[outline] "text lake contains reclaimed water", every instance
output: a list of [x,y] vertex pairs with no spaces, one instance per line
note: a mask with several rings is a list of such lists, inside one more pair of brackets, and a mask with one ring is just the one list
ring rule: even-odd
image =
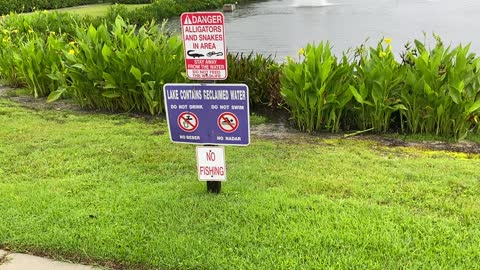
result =
[[[374,45],[383,37],[391,37],[393,48],[396,53],[403,51],[404,44],[415,39],[424,40],[423,32],[427,32],[429,44],[433,46],[432,31],[441,36],[445,43],[454,45],[472,43],[471,48],[473,52],[480,53],[480,0],[321,0],[270,0],[241,5],[232,13],[225,13],[227,49],[231,52],[241,52],[248,53],[252,51],[268,55],[276,55],[277,61],[283,61],[286,56],[296,57],[298,49],[310,42],[330,41],[334,51],[337,55],[346,49],[358,46],[369,38],[368,45]],[[180,24],[178,20],[170,23]]]

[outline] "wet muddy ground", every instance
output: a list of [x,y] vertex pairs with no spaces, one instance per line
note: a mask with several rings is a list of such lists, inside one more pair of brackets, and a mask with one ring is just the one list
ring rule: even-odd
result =
[[[256,114],[264,116],[268,119],[267,123],[260,124],[251,126],[251,136],[260,138],[283,141],[287,143],[298,144],[299,142],[318,143],[323,139],[369,140],[372,140],[383,146],[390,147],[412,147],[431,150],[459,152],[473,154],[480,154],[480,145],[474,142],[466,141],[462,141],[453,143],[442,141],[405,141],[400,135],[396,138],[367,134],[363,134],[352,136],[345,134],[317,133],[308,134],[293,128],[289,121],[289,117],[288,112],[282,109],[273,110],[268,108],[258,108],[251,108]],[[61,100],[51,103],[47,103],[45,98],[41,98],[35,99],[31,96],[17,95],[9,88],[0,86],[0,98],[5,98],[19,103],[23,107],[35,110],[68,110],[80,113],[105,113],[110,114],[112,112],[84,110],[74,103],[70,101]],[[159,116],[153,117],[146,114],[140,114],[132,113],[127,115],[137,118],[143,118],[147,120],[152,120],[152,118],[165,119],[165,116]]]

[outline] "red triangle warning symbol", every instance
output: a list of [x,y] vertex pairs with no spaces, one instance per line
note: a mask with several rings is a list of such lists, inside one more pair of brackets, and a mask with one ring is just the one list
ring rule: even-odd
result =
[[184,21],[184,25],[188,25],[193,23],[192,22],[189,17],[190,16],[186,16]]

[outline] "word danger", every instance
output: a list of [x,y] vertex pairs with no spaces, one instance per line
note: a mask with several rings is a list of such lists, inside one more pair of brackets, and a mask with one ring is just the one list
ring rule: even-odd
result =
[[218,15],[196,15],[191,17],[191,20],[193,24],[223,24],[223,17]]
[[246,92],[243,90],[203,90],[189,89],[181,90],[173,89],[166,92],[167,99],[172,100],[246,100]]

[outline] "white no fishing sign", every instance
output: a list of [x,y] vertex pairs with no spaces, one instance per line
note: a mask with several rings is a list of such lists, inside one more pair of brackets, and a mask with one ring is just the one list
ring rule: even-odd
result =
[[226,181],[226,167],[225,162],[224,147],[204,146],[199,146],[196,148],[197,154],[197,169],[200,182],[201,181]]

